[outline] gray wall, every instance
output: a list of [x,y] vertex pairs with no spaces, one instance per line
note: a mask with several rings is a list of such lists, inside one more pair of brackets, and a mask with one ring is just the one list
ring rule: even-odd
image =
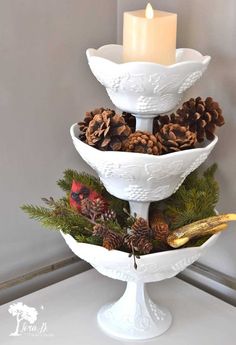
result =
[[29,220],[18,207],[25,202],[39,203],[41,196],[59,195],[55,182],[66,168],[78,168],[82,170],[87,168],[81,161],[72,144],[69,134],[70,125],[82,118],[84,111],[99,105],[110,105],[104,89],[94,79],[86,63],[85,50],[89,47],[98,47],[102,44],[116,42],[116,1],[104,0],[95,1],[61,0],[0,0],[0,116],[1,120],[0,131],[0,235],[0,282],[71,255],[71,253],[58,233],[44,230],[35,222]]
[[[189,1],[185,0],[152,0],[151,3],[157,9],[176,12],[178,15],[178,38],[177,47],[187,47],[196,49],[205,54],[213,56],[208,70],[201,80],[189,93],[189,96],[211,96],[219,101],[224,111],[226,121],[226,125],[219,130],[219,141],[217,146],[209,161],[209,164],[216,161],[219,166],[217,177],[220,183],[221,191],[221,197],[218,208],[220,212],[236,212],[236,155],[235,151],[236,143],[236,0],[193,0]],[[232,224],[227,232],[223,233],[217,244],[209,250],[206,256],[199,261],[205,264],[227,274],[236,277],[236,252],[235,248],[236,238],[236,225]],[[118,42],[122,42],[122,17],[124,11],[146,7],[147,0],[118,0]]]

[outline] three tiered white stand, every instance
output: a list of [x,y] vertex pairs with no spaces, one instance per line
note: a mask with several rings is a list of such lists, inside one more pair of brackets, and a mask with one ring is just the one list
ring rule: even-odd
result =
[[[127,282],[127,287],[123,296],[116,302],[104,306],[98,313],[98,323],[103,330],[114,337],[132,340],[148,339],[160,335],[170,327],[172,318],[170,312],[165,308],[156,304],[149,296],[145,288],[145,283],[158,281],[175,276],[199,258],[215,241],[219,235],[214,235],[200,247],[185,248],[141,256],[137,270],[134,269],[133,262],[127,253],[116,250],[109,251],[102,247],[78,242],[70,235],[61,233],[66,242],[75,254],[88,262],[101,273],[109,277]],[[210,56],[203,56],[197,51],[190,49],[176,49],[176,64],[169,66],[165,66],[153,63],[143,62],[136,62],[122,63],[122,45],[107,45],[97,49],[87,49],[87,57],[91,70],[100,83],[104,85],[112,101],[118,108],[131,113],[136,117],[136,129],[147,131],[152,131],[153,119],[158,114],[166,113],[174,109],[179,103],[184,93],[188,89],[202,76],[210,61]],[[121,199],[128,200],[130,204],[131,213],[147,219],[150,202],[161,200],[170,196],[178,189],[186,177],[201,164],[205,161],[217,142],[216,135],[213,141],[205,143],[203,147],[157,156],[137,153],[102,151],[96,149],[79,140],[79,126],[75,124],[71,128],[71,135],[76,149],[82,158],[96,171],[108,192]]]

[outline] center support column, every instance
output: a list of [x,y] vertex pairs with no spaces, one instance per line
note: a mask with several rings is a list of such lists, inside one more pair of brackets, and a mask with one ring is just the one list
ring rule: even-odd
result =
[[148,220],[148,216],[149,210],[150,202],[142,202],[130,201],[129,203],[130,207],[130,211],[131,215],[144,218],[146,220]]
[[153,131],[153,120],[156,115],[145,115],[139,116],[138,114],[134,114],[134,115],[136,119],[136,131],[138,130],[143,131],[147,131],[152,133]]

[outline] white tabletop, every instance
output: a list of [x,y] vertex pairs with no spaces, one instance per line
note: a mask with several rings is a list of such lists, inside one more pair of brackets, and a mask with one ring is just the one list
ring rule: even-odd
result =
[[[95,345],[132,344],[132,342],[125,342],[110,338],[101,331],[97,325],[96,318],[96,313],[102,305],[118,298],[125,289],[125,283],[107,278],[99,274],[93,269],[43,289],[0,307],[0,345],[20,344],[29,345],[35,344],[71,345]],[[148,289],[152,298],[170,309],[173,315],[173,323],[170,329],[159,337],[145,342],[145,344],[174,345],[236,345],[236,308],[186,283],[176,278],[160,282],[148,284]],[[31,326],[31,331],[28,327],[29,323],[23,320],[20,323],[21,336],[9,336],[16,328],[16,318],[8,312],[9,306],[20,301],[30,307],[34,307],[38,312],[37,320]]]

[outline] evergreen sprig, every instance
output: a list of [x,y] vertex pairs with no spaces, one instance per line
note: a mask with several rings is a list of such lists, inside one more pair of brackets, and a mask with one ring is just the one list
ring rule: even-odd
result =
[[60,208],[56,207],[54,209],[31,205],[29,204],[21,207],[23,211],[27,213],[31,219],[34,219],[38,221],[45,227],[50,229],[61,230],[66,233],[74,235],[78,235],[91,236],[92,232],[93,225],[89,219],[77,212],[68,205],[62,204]]
[[215,208],[219,198],[219,187],[214,177],[215,172],[217,168],[217,164],[214,164],[205,171],[202,176],[199,176],[199,172],[195,171],[189,175],[177,191],[177,192],[163,202],[153,203],[152,207],[157,209],[164,208],[165,214],[170,221],[170,228],[173,230],[184,225],[189,224],[195,221],[215,215]]
[[[93,227],[96,223],[92,220],[80,213],[75,209],[71,207],[68,198],[62,198],[56,201],[51,197],[47,198],[42,198],[43,201],[48,207],[36,206],[29,204],[24,205],[21,207],[23,211],[27,213],[31,219],[34,219],[40,222],[42,226],[50,229],[61,230],[65,233],[68,233],[75,237],[79,242],[83,242],[95,244],[102,241],[94,239],[92,235],[93,231]],[[102,221],[102,223],[114,233],[123,234],[125,233],[125,228],[122,227],[117,220],[115,221],[110,220],[108,221]],[[101,220],[98,220],[97,223],[101,222]]]
[[[66,196],[56,201],[51,197],[42,199],[47,207],[28,204],[22,206],[22,210],[26,212],[30,218],[38,221],[45,227],[52,229],[61,230],[65,233],[69,233],[78,241],[98,245],[102,245],[101,238],[93,236],[93,228],[95,224],[93,220],[80,213],[74,208],[70,206],[68,195],[71,189],[72,181],[78,181],[89,188],[98,192],[108,201],[109,207],[113,209],[117,216],[116,220],[105,221],[101,219],[96,220],[97,223],[101,223],[112,232],[123,235],[126,234],[127,228],[130,228],[135,220],[129,213],[128,203],[113,196],[107,192],[99,180],[95,177],[85,173],[79,173],[73,170],[69,169],[64,172],[64,177],[57,182],[60,187],[66,192]],[[163,201],[155,202],[151,204],[151,212],[162,210],[169,221],[170,229],[172,230],[195,221],[209,217],[215,214],[215,209],[219,196],[219,187],[214,177],[217,166],[215,164],[209,167],[201,176],[197,170],[190,174],[175,194]],[[199,245],[206,239],[199,239],[198,242],[194,241],[191,245]],[[160,248],[157,242],[158,250],[167,250],[164,248]]]

